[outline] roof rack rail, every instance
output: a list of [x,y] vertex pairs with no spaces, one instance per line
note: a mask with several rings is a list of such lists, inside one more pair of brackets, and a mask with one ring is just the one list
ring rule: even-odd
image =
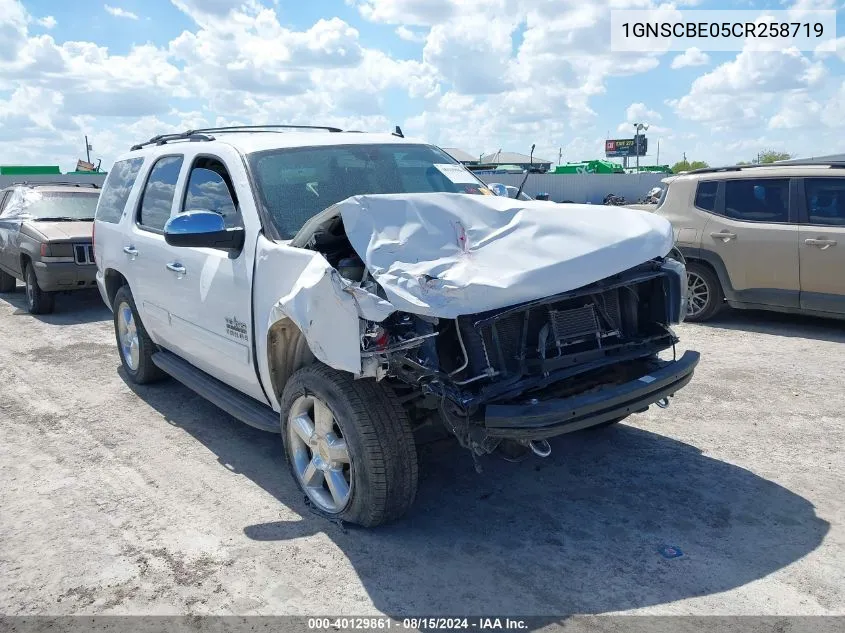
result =
[[836,168],[845,168],[845,161],[815,161],[803,163],[759,163],[744,165],[737,165],[717,167],[711,167],[701,168],[684,172],[686,174],[700,174],[741,171],[747,169],[751,169],[769,167],[794,167],[817,166],[826,166]]
[[250,132],[271,131],[287,129],[316,130],[322,130],[335,133],[343,132],[341,128],[326,126],[302,125],[272,124],[267,125],[242,125],[204,128],[189,130],[187,134],[202,134],[210,132]]
[[215,137],[208,135],[196,133],[190,130],[186,132],[157,135],[145,142],[134,145],[129,150],[134,151],[150,145],[163,145],[170,141],[180,140],[197,141],[212,141]]
[[[84,187],[101,188],[97,183],[84,182],[62,181],[50,180],[43,181],[16,181],[7,186],[69,186]],[[94,174],[97,172],[92,172],[90,173]]]

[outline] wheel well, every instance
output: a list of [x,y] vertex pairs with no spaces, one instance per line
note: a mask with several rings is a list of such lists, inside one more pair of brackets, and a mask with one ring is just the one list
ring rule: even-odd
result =
[[274,395],[280,396],[287,382],[293,373],[302,368],[315,362],[315,357],[309,346],[305,337],[296,325],[286,317],[271,325],[267,335],[268,365]]
[[20,259],[21,271],[21,275],[24,275],[26,269],[26,265],[32,261],[30,255],[23,253],[25,254],[21,254]]
[[693,257],[686,257],[687,264],[691,263],[695,263],[703,267],[708,269],[722,285],[721,277],[715,267],[711,263],[706,260]]
[[112,305],[117,292],[123,285],[127,285],[127,282],[124,276],[119,272],[112,269],[107,269],[104,276],[105,287],[109,302],[109,305]]

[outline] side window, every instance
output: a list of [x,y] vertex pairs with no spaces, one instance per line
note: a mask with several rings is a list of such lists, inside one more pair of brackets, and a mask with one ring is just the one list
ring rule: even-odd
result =
[[748,179],[736,180],[730,179],[725,182],[725,203],[724,216],[743,221],[757,222],[784,223],[788,222],[789,193],[789,179]]
[[718,185],[718,181],[699,181],[697,186],[694,204],[697,208],[711,212],[715,210],[716,200]]
[[169,218],[174,197],[176,184],[183,161],[183,156],[167,156],[159,159],[152,168],[144,189],[137,221],[144,228],[161,231]]
[[95,216],[97,220],[117,224],[122,216],[128,199],[144,160],[142,157],[118,161],[112,168],[105,182],[98,204]]
[[10,197],[11,193],[9,192],[0,192],[0,217],[2,217],[5,206],[7,201]]
[[238,209],[237,202],[232,181],[227,170],[221,161],[207,157],[198,157],[194,163],[190,172],[184,201],[182,207],[182,212],[193,210],[203,210],[212,211],[224,217],[226,228],[243,227],[242,221]]
[[804,183],[809,224],[833,226],[845,226],[845,178],[806,178]]

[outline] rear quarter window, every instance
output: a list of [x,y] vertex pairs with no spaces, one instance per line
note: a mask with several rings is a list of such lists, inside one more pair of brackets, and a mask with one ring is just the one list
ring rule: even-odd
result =
[[117,162],[112,168],[103,186],[96,212],[96,219],[105,222],[118,223],[122,216],[132,189],[144,160],[142,156]]
[[697,185],[694,206],[700,209],[711,212],[715,210],[718,185],[718,181],[699,181]]

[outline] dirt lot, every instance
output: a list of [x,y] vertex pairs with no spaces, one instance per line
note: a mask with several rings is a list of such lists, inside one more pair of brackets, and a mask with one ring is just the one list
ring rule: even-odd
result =
[[[512,464],[489,458],[478,476],[468,455],[448,442],[429,445],[421,451],[421,486],[414,512],[401,522],[373,531],[338,527],[310,513],[282,464],[279,438],[242,425],[173,381],[141,389],[129,386],[119,370],[110,315],[95,294],[59,297],[56,315],[36,318],[25,313],[22,289],[0,299],[0,614],[116,613],[337,614],[499,614],[556,616],[567,613],[637,612],[659,614],[845,614],[845,324],[759,313],[731,313],[712,325],[682,325],[683,346],[699,350],[704,358],[694,379],[666,411],[655,409],[617,427],[558,438],[551,458]],[[678,547],[684,555],[668,559],[658,550]]]

